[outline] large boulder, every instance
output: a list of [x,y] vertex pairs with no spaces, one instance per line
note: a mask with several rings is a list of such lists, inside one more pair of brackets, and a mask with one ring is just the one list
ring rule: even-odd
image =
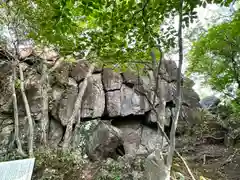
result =
[[201,107],[205,109],[209,109],[209,110],[217,107],[220,102],[221,102],[220,99],[213,95],[214,96],[208,96],[204,98],[200,101]]
[[173,101],[173,96],[174,98],[173,93],[174,93],[172,84],[167,82],[167,81],[164,80],[160,78],[159,79],[158,87],[159,87],[158,93],[159,95],[161,90],[162,91],[163,97],[159,97],[162,99],[166,102],[170,102]]
[[49,130],[48,139],[49,137],[48,142],[50,146],[55,148],[58,147],[58,146],[61,141],[63,137],[64,131],[63,127],[60,122],[55,120],[56,119],[51,119],[50,121]]
[[163,63],[164,61],[164,66],[168,75],[168,78],[170,82],[176,81],[177,79],[177,66],[175,61],[171,60],[164,60]]
[[144,164],[145,170],[144,175],[146,180],[161,180],[170,179],[170,172],[168,175],[169,170],[165,163],[166,155],[162,153],[162,151],[158,149],[157,149],[149,155],[146,159]]
[[[201,115],[201,111],[200,108],[194,108],[182,105],[179,117],[179,121],[177,129],[177,133],[180,134],[180,135],[186,133],[184,132],[189,132],[195,125],[200,124],[202,119]],[[174,116],[175,108],[173,108],[172,118],[176,117]]]
[[182,91],[182,102],[183,104],[188,106],[189,107],[193,108],[198,107],[200,107],[200,102],[199,104],[200,99],[198,94],[192,89],[188,88],[184,88],[183,86]]
[[96,160],[105,159],[109,157],[116,158],[117,156],[117,148],[121,146],[123,144],[122,135],[122,131],[117,128],[111,125],[106,123],[100,122],[96,127],[92,133],[92,135],[89,139],[88,143],[87,144],[87,153],[88,157],[92,160]]
[[[164,122],[159,122],[164,126],[169,126],[171,122],[172,112],[171,113],[171,108],[166,107],[165,110],[165,117]],[[147,120],[148,118],[148,122],[152,123],[156,123],[158,118],[157,119],[157,115],[156,112],[152,111],[148,114]],[[162,108],[158,105],[156,107],[156,111],[159,112],[160,112]],[[159,115],[160,117],[160,114]]]
[[70,73],[72,69],[73,64],[67,62],[62,59],[58,61],[60,61],[59,67],[58,65],[57,68],[53,71],[49,77],[50,78],[52,83],[61,85],[66,86],[68,85],[69,81]]
[[[94,74],[89,78],[88,79],[88,83],[83,97],[82,104],[81,117],[84,118],[90,118],[94,119],[95,118],[100,117],[104,114],[105,104],[105,94],[103,89],[103,85],[101,79],[101,74]],[[81,84],[80,82],[79,88],[81,88]]]
[[123,80],[122,79],[121,74],[115,72],[111,69],[109,68],[105,68],[103,71],[103,85],[105,90],[108,91],[120,90],[120,89],[122,85]]
[[13,105],[12,96],[12,91],[13,93],[12,89],[11,80],[11,76],[7,76],[1,79],[0,80],[0,92],[1,90],[0,98],[0,112],[8,112],[12,110],[12,103]]
[[140,78],[135,74],[134,73],[129,71],[126,71],[122,73],[123,79],[123,83],[129,86],[130,87],[137,86],[141,84],[142,84],[142,82],[141,78]]
[[4,155],[7,152],[9,143],[13,140],[13,133],[12,135],[14,126],[13,123],[13,119],[10,117],[6,115],[2,114],[0,114],[0,155]]
[[126,154],[134,156],[137,155],[144,155],[146,156],[151,153],[156,149],[162,147],[163,149],[167,147],[167,143],[165,139],[162,135],[158,133],[156,129],[153,129],[148,127],[141,124],[140,117],[139,117],[135,119],[127,119],[123,121],[118,121],[114,122],[114,126],[115,126],[121,130],[123,134],[123,146]]
[[76,82],[71,78],[69,78],[68,88],[65,91],[62,95],[61,98],[59,105],[58,113],[58,117],[61,122],[62,125],[65,126],[69,123],[69,120],[72,114],[74,108],[75,102],[77,98],[78,90],[78,86]]
[[[41,76],[37,73],[33,71],[32,73],[27,76],[26,75],[25,86],[25,90],[28,100],[29,105],[30,107],[31,113],[35,120],[40,120],[41,118],[42,97],[41,96],[41,86],[40,82]],[[22,101],[20,102],[22,108],[24,108],[23,112],[24,111],[25,113],[25,107],[22,106],[23,105]]]
[[96,128],[100,122],[99,120],[95,119],[96,120],[86,121],[82,122],[81,125],[76,132],[75,136],[72,142],[74,147],[76,147],[76,149],[75,150],[83,156],[86,155],[87,144],[89,143],[89,139],[92,135],[93,132]]
[[146,126],[144,126],[142,127],[141,142],[139,146],[139,149],[137,151],[137,155],[147,155],[151,153],[157,149],[161,149],[161,151],[166,151],[168,146],[167,140],[155,129],[155,130],[150,128]]
[[[183,86],[181,87],[181,91],[182,97],[181,95],[182,99],[182,104],[190,107],[200,107],[200,102],[199,104],[200,99],[198,94],[191,88],[190,88]],[[176,102],[177,90],[176,83],[171,83],[172,90],[174,99],[174,103]]]
[[[103,69],[97,67],[87,81],[87,86],[82,99],[81,109],[75,121],[81,117],[81,126],[77,131],[76,136],[73,140],[73,144],[84,153],[87,152],[90,157],[94,160],[98,158],[115,157],[117,147],[123,145],[126,154],[138,155],[147,155],[155,150],[160,145],[166,146],[166,142],[161,135],[157,133],[156,126],[157,119],[148,100],[152,100],[154,83],[153,78],[153,72],[149,71],[147,76],[139,77],[135,74],[129,71],[118,73],[108,68]],[[89,64],[82,61],[75,63],[70,63],[62,62],[49,76],[50,87],[49,92],[49,102],[50,122],[48,130],[50,146],[56,147],[61,143],[64,132],[64,128],[68,124],[74,108],[78,93],[89,69]],[[174,110],[176,99],[176,88],[177,66],[174,61],[164,61],[164,66],[159,74],[159,89],[158,93],[163,92],[163,97],[157,98],[154,105],[159,113],[164,108],[165,110],[165,122],[161,122],[165,126],[171,126],[171,121],[174,117]],[[35,126],[36,138],[34,141],[38,144],[41,131],[40,125],[42,104],[40,79],[41,79],[40,68],[37,70],[28,64],[22,63],[24,67],[25,84],[26,92]],[[183,130],[185,131],[189,124],[194,124],[196,117],[195,111],[199,106],[199,97],[192,89],[193,82],[185,79],[186,83],[183,83],[183,89],[182,93],[183,105],[180,117],[180,121],[184,126]],[[0,96],[0,111],[9,114],[13,112],[12,105],[11,68],[11,63],[0,63],[0,89],[2,93]],[[18,105],[20,120],[20,138],[24,146],[27,145],[27,139],[28,123],[26,116],[24,104],[18,87],[17,89]],[[6,144],[7,140],[12,132],[13,128],[13,122],[5,126],[4,123],[1,125],[0,138],[2,144]],[[105,117],[114,121],[119,121],[119,124],[114,127],[109,124],[102,123],[95,119],[99,118],[104,119]],[[150,114],[147,126],[140,123],[146,123],[147,115]],[[124,120],[130,116],[138,118],[132,120]],[[48,64],[49,68],[53,65]],[[160,102],[164,99],[164,103]],[[166,107],[161,107],[162,104]]]
[[58,113],[60,101],[61,101],[64,91],[64,89],[57,85],[54,85],[52,88],[51,94],[50,96],[50,100],[49,107],[50,113],[55,119],[59,119]]
[[105,97],[106,95],[106,99],[107,115],[110,117],[117,117],[121,115],[121,91],[119,90],[114,90],[116,91],[112,91],[106,92]]
[[136,115],[142,115],[147,111],[146,108],[146,101],[144,97],[137,93],[131,88],[123,84],[121,88],[121,116],[125,116],[133,114]]
[[87,64],[83,61],[79,61],[75,66],[70,73],[70,76],[75,79],[78,83],[83,80],[86,76],[88,72],[89,67],[88,64]]
[[115,126],[121,130],[123,134],[123,144],[125,152],[125,154],[128,154],[135,155],[138,149],[141,142],[141,135],[142,129],[141,125],[139,121],[135,120],[125,119],[127,120],[114,122],[114,126]]

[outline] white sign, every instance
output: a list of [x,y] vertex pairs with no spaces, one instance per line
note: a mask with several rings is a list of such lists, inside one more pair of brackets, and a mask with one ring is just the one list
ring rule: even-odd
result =
[[34,166],[35,159],[34,158],[32,159],[27,159],[11,161],[4,162],[0,162],[0,180],[31,180],[32,175]]

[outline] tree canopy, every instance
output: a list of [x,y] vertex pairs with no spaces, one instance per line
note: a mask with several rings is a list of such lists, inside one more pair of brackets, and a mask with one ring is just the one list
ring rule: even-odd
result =
[[[95,59],[110,65],[117,64],[121,66],[130,67],[133,59],[141,60],[149,58],[149,51],[161,43],[161,47],[167,49],[174,46],[177,33],[172,25],[168,25],[167,31],[161,31],[160,26],[167,17],[178,15],[179,5],[179,0],[164,1],[158,0],[119,0],[115,1],[109,0],[101,0],[95,1],[83,0],[56,0],[52,1],[44,0],[35,0],[31,1],[25,0],[14,0],[11,5],[11,11],[16,14],[17,13],[21,14],[22,22],[26,26],[24,34],[29,38],[33,38],[35,42],[45,43],[50,44],[59,49],[62,54],[67,54],[73,51],[85,51],[89,49],[94,53]],[[196,13],[193,9],[202,4],[206,1],[192,0],[186,0],[184,4],[183,13],[183,20],[186,27],[196,17]],[[214,3],[219,3],[222,1],[218,1]],[[2,5],[4,9],[4,2]]]
[[188,56],[189,62],[188,73],[194,73],[199,75],[203,75],[206,83],[211,84],[212,88],[220,92],[224,92],[227,96],[232,98],[236,100],[235,102],[240,103],[239,99],[240,97],[239,90],[240,92],[240,61],[239,57],[240,41],[240,29],[239,31],[240,23],[240,11],[237,11],[231,21],[229,21],[213,27],[209,29],[207,33],[203,34],[200,39],[194,42],[191,50]]

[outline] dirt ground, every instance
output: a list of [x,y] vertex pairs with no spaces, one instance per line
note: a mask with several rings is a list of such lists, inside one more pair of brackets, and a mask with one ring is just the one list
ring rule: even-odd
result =
[[[182,138],[178,138],[178,148],[177,148],[182,155],[188,163],[193,172],[198,180],[200,176],[213,180],[240,180],[240,148],[227,148],[223,143],[219,142],[217,144],[212,142],[202,142],[197,138],[189,138],[189,135],[187,139]],[[184,174],[188,175],[185,170]],[[183,168],[179,168],[180,172]],[[177,162],[181,162],[178,159]]]

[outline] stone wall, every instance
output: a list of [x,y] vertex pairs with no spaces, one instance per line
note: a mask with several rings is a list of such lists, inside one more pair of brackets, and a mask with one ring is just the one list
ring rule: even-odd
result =
[[[107,139],[111,136],[111,132],[102,143],[101,139],[93,140],[95,134],[102,122],[108,122],[104,126],[117,128],[122,133],[118,133],[121,139],[120,143],[123,145],[126,154],[150,154],[160,143],[163,147],[167,144],[162,137],[157,133],[155,113],[152,111],[147,99],[151,93],[150,86],[150,80],[148,76],[138,77],[130,72],[118,73],[108,68],[103,69],[99,68],[95,68],[93,75],[88,80],[87,88],[83,98],[81,109],[77,118],[81,118],[82,126],[78,133],[78,138],[75,142],[78,148],[86,149],[88,144],[93,141],[102,144],[107,147]],[[53,147],[61,146],[61,142],[63,137],[66,126],[72,113],[79,89],[88,71],[88,65],[82,62],[75,64],[71,64],[63,63],[50,77],[51,87],[49,91],[49,112],[50,118],[49,133],[49,144]],[[0,140],[1,152],[3,153],[7,150],[9,142],[12,138],[13,128],[12,92],[10,83],[11,71],[10,63],[3,61],[0,65],[0,87],[1,91],[0,98]],[[30,104],[31,110],[35,123],[35,145],[38,146],[39,134],[40,130],[39,125],[41,118],[40,73],[37,68],[24,63],[24,69],[26,93]],[[160,88],[164,88],[165,93],[164,98],[166,102],[166,122],[163,123],[168,128],[171,124],[171,120],[174,116],[174,111],[176,95],[176,71],[177,67],[174,61],[164,61],[165,69],[159,78],[160,84]],[[196,109],[200,107],[198,94],[192,90],[193,81],[184,79],[183,87],[183,91],[182,95],[183,103],[179,125],[178,132],[183,133],[188,128],[196,122],[197,118],[195,114]],[[25,145],[28,125],[24,108],[18,88],[17,93],[19,108],[21,140]],[[120,144],[115,144],[117,149]],[[155,105],[158,107],[158,101]]]

